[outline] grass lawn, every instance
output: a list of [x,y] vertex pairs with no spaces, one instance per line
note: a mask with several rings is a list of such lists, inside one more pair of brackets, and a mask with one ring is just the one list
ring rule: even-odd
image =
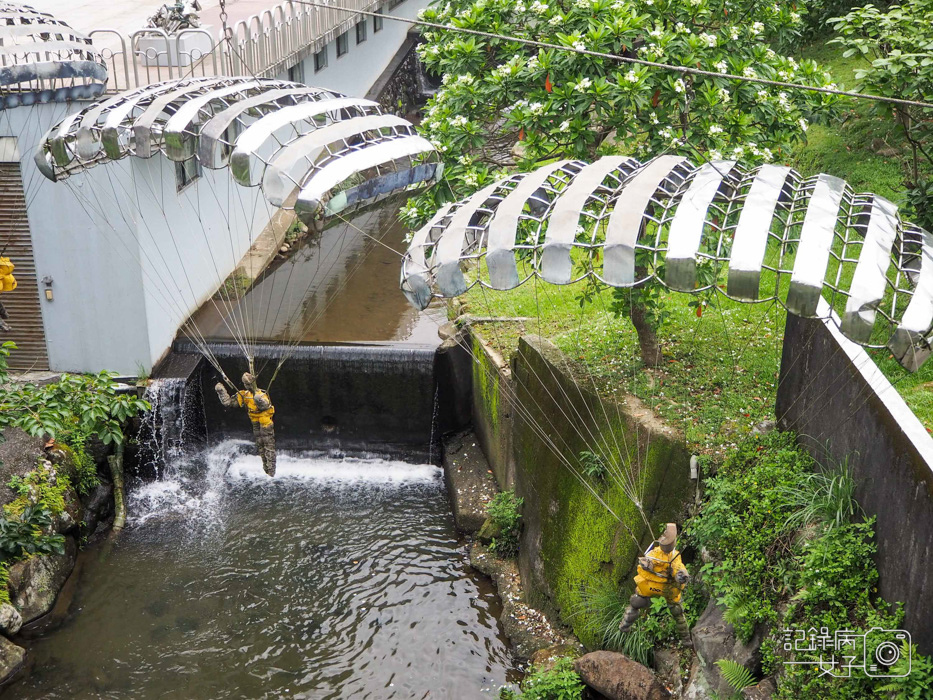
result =
[[659,369],[645,369],[641,365],[635,331],[627,318],[615,318],[607,308],[610,292],[604,292],[600,300],[581,308],[577,298],[583,285],[559,287],[538,281],[531,281],[509,292],[495,292],[474,287],[466,296],[467,312],[477,316],[529,317],[533,320],[516,323],[484,323],[481,328],[486,338],[507,358],[516,350],[518,337],[524,333],[539,334],[553,341],[574,361],[578,375],[605,396],[627,393],[635,394],[671,424],[684,432],[691,449],[707,455],[722,455],[758,422],[773,418],[785,317],[784,309],[773,303],[743,304],[718,296],[699,318],[689,305],[690,294],[669,293],[666,302],[670,315],[659,335],[666,361]]

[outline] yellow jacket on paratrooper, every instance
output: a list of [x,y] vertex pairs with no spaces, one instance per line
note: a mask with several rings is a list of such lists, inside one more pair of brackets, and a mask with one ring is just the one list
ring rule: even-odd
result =
[[657,546],[645,553],[644,557],[640,558],[635,579],[637,594],[644,597],[655,597],[662,596],[670,603],[679,603],[684,587],[676,579],[679,571],[686,572],[686,568],[681,559],[679,551],[675,549],[670,552],[664,552],[661,546]]
[[17,283],[12,273],[15,267],[8,257],[0,257],[0,292],[7,292],[15,290],[17,286]]
[[[248,415],[251,421],[265,427],[273,424],[272,418],[275,410],[266,392],[259,390],[254,393],[248,390],[242,390],[237,393],[236,398],[238,405],[247,409]],[[267,409],[262,407],[267,405]]]

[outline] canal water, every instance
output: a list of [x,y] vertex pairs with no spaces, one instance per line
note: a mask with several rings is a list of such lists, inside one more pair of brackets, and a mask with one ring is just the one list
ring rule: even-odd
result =
[[129,509],[134,519],[116,541],[92,546],[81,555],[79,584],[60,628],[28,643],[29,659],[27,672],[1,695],[6,698],[183,698],[192,700],[228,698],[496,698],[499,686],[515,678],[510,653],[497,622],[499,603],[488,583],[470,571],[464,547],[454,528],[440,468],[375,458],[347,458],[321,454],[281,455],[275,480],[266,477],[247,443],[225,442],[198,459],[176,461],[160,481],[139,484],[130,492]]
[[205,338],[212,340],[234,340],[233,329],[246,323],[250,337],[266,341],[291,343],[390,342],[397,344],[421,344],[435,346],[439,343],[437,328],[446,321],[443,305],[420,312],[410,305],[399,289],[401,252],[407,248],[407,228],[398,220],[396,207],[387,204],[305,238],[284,260],[275,262],[231,309],[213,302],[206,303],[194,317],[194,323]]

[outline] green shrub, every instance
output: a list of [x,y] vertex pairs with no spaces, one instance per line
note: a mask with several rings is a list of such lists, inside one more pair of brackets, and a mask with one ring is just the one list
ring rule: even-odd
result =
[[490,548],[496,554],[503,557],[513,557],[517,555],[519,548],[519,538],[521,530],[521,515],[520,510],[524,499],[516,497],[513,490],[509,490],[498,493],[487,506],[487,514],[499,531],[499,536],[493,539]]
[[609,471],[603,458],[590,451],[581,451],[578,456],[581,472],[586,477],[594,481],[603,482],[608,478]]
[[826,528],[831,529],[850,522],[861,510],[855,500],[855,481],[847,464],[843,463],[829,472],[817,471],[803,475],[798,483],[793,486],[781,488],[780,494],[794,511],[786,520],[785,526],[790,529],[798,529],[815,522]]
[[504,688],[500,690],[500,700],[582,700],[584,686],[574,669],[572,659],[565,657],[557,660],[550,669],[534,670],[522,681],[520,694],[511,688]]
[[701,568],[702,577],[717,600],[727,608],[727,617],[743,640],[750,638],[757,624],[777,621],[776,604],[779,598],[795,591],[798,568],[793,552],[795,533],[785,529],[785,522],[796,511],[782,494],[788,489],[798,487],[804,475],[811,472],[814,464],[812,458],[796,446],[793,434],[776,432],[765,436],[755,436],[742,443],[734,455],[705,483],[708,499],[699,515],[687,525],[687,538],[698,549],[705,548],[713,558]]
[[29,505],[19,515],[11,517],[0,517],[0,560],[6,562],[36,554],[60,554],[64,552],[64,536],[50,533],[52,525],[52,515],[50,511],[37,505]]
[[74,474],[73,482],[76,489],[81,495],[86,495],[101,483],[97,470],[97,466],[87,449],[86,444],[89,436],[85,431],[75,430],[63,437],[63,441],[70,455]]

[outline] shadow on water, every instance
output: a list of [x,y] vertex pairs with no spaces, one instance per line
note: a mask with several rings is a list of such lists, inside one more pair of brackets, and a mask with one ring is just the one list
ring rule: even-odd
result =
[[509,651],[498,626],[499,602],[487,583],[472,574],[451,519],[440,469],[430,465],[414,465],[375,458],[346,459],[323,455],[281,456],[276,480],[264,476],[258,458],[240,453],[246,444],[228,441],[212,449],[204,458],[174,465],[162,480],[138,485],[130,495],[130,511],[136,518],[116,543],[93,546],[83,553],[82,581],[64,625],[52,634],[30,642],[27,674],[3,693],[3,698],[449,698],[495,697],[499,686],[516,678]]

